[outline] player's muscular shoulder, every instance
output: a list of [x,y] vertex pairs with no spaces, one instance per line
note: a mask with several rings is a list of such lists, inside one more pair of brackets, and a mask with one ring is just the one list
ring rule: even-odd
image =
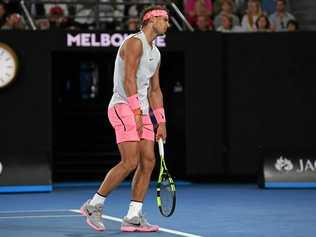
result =
[[125,59],[126,55],[130,56],[131,55],[137,57],[139,57],[142,53],[142,43],[140,39],[133,37],[132,37],[125,42],[120,51],[120,55],[123,60]]

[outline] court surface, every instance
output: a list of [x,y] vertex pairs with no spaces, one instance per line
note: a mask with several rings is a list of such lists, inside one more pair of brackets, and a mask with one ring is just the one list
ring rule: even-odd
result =
[[85,222],[85,218],[78,214],[78,209],[85,200],[93,195],[97,188],[97,184],[86,183],[75,186],[67,184],[58,184],[54,186],[54,191],[49,193],[0,194],[0,237],[87,237],[110,236],[162,236],[182,236],[193,237],[197,236],[220,237],[269,237],[274,236],[279,237],[286,236],[314,237],[316,232],[316,190],[312,189],[300,190],[259,190],[255,184],[240,185],[232,184],[211,184],[207,185],[184,183],[177,186],[177,207],[173,216],[168,218],[162,217],[156,207],[154,185],[152,184],[144,205],[144,212],[151,223],[160,225],[161,231],[157,233],[120,233],[120,220],[126,213],[130,198],[130,191],[129,184],[125,183],[112,193],[106,201],[104,213],[104,220],[107,230],[103,232],[94,232]]

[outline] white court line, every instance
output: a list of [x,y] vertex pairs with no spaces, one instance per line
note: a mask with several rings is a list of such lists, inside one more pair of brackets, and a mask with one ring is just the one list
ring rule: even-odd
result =
[[[180,236],[189,237],[201,237],[203,236],[188,233],[174,230],[163,228],[159,228],[160,231],[176,235]],[[122,222],[122,219],[106,215],[102,215],[103,218],[106,219],[113,221],[120,222]],[[74,209],[70,209],[69,211],[77,213],[80,213],[80,210]]]
[[39,212],[37,213],[44,212],[67,212],[70,210],[68,209],[51,209],[47,210],[24,210],[8,211],[0,211],[0,214],[7,214],[22,213],[30,213]]
[[[70,212],[80,213],[80,210],[74,209],[50,209],[48,210],[26,210],[6,211],[0,211],[0,214],[6,214],[27,213],[34,213],[39,212],[37,213],[44,212],[65,212],[72,211]],[[80,215],[34,215],[30,216],[14,216],[0,217],[0,219],[17,219],[36,218],[50,218],[71,217],[80,217]],[[180,236],[189,237],[201,237],[203,236],[183,232],[164,228],[160,228],[160,231]],[[103,218],[109,220],[118,222],[122,222],[122,219],[106,215],[102,215]]]
[[58,218],[63,217],[61,218],[68,217],[80,217],[80,215],[41,215],[37,216],[33,215],[34,216],[6,216],[0,217],[0,219],[26,219],[30,218],[28,219],[37,218]]

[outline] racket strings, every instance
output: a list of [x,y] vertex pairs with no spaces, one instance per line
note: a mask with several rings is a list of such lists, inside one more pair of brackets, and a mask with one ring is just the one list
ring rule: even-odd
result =
[[168,215],[169,214],[172,212],[173,206],[174,193],[171,187],[171,184],[168,178],[167,178],[163,180],[162,180],[160,188],[161,207],[164,214]]

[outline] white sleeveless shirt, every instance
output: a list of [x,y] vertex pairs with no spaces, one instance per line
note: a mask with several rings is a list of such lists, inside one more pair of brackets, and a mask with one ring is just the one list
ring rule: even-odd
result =
[[114,75],[114,82],[113,95],[110,102],[109,107],[111,107],[119,103],[127,103],[127,97],[124,86],[125,73],[124,68],[125,63],[119,54],[121,47],[125,43],[127,39],[134,37],[140,39],[142,43],[143,50],[138,67],[136,75],[137,91],[140,103],[140,106],[143,114],[148,114],[149,110],[148,91],[150,84],[150,79],[154,74],[160,62],[161,55],[158,49],[154,43],[153,43],[152,47],[150,46],[144,33],[145,32],[140,31],[127,37],[122,43],[118,51],[115,62]]

